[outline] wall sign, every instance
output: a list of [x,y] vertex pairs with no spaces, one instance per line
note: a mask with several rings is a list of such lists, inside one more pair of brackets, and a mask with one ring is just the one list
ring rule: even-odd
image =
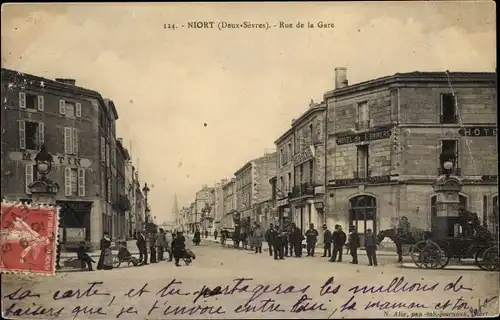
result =
[[309,147],[295,154],[292,158],[293,161],[295,165],[297,165],[314,158],[314,146],[309,146]]
[[336,186],[344,186],[357,184],[364,183],[374,184],[385,183],[391,182],[391,175],[385,175],[383,176],[375,176],[364,178],[339,179],[335,180],[330,180],[329,182],[330,184],[334,184]]
[[494,182],[498,181],[498,176],[496,175],[485,175],[481,176],[481,181],[487,181]]
[[[92,162],[88,159],[72,156],[62,154],[62,155],[53,154],[53,165],[55,166],[60,165],[64,166],[66,165],[86,167],[90,167]],[[24,150],[20,152],[9,152],[9,158],[14,161],[20,161],[33,162],[36,156],[36,152]]]
[[277,200],[276,204],[278,207],[287,205],[289,204],[289,200],[287,198],[285,199]]
[[459,134],[462,136],[472,137],[476,137],[481,136],[481,137],[488,136],[497,136],[497,127],[465,127],[467,128],[463,128],[459,129]]
[[339,145],[354,143],[366,141],[370,141],[390,138],[390,137],[392,133],[391,129],[383,129],[385,130],[381,130],[364,133],[358,134],[340,136],[336,138],[336,144]]

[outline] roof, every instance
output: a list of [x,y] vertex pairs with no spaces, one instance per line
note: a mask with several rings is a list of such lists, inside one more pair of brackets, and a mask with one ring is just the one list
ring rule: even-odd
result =
[[252,162],[256,160],[252,160],[250,161],[249,161],[234,173],[234,176],[238,176],[241,173],[246,169],[247,169],[247,168],[252,166]]
[[326,108],[326,104],[325,102],[321,102],[314,105],[310,107],[300,115],[297,119],[293,120],[290,128],[277,139],[274,141],[275,145],[278,145],[285,140],[290,136],[293,135],[294,128],[295,128],[309,116],[314,113],[320,111],[324,111]]
[[397,73],[393,75],[387,76],[366,81],[329,91],[324,94],[325,99],[349,94],[382,86],[400,83],[416,82],[425,83],[440,82],[463,83],[481,83],[496,86],[496,72],[425,72],[413,71],[415,72],[401,73]]
[[1,72],[2,80],[6,79],[19,77],[29,79],[36,82],[42,82],[45,87],[61,91],[69,91],[81,94],[90,97],[97,99],[101,103],[102,107],[106,105],[102,96],[99,92],[81,87],[61,82],[46,78],[5,68],[1,68]]
[[291,127],[277,139],[274,141],[275,145],[279,145],[279,144],[290,136],[293,135],[293,127]]

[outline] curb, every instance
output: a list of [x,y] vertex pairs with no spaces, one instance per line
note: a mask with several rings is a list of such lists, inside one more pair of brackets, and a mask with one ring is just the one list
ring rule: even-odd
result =
[[[397,257],[397,252],[387,251],[380,250],[382,251],[377,250],[377,256],[386,256]],[[202,238],[202,240],[208,241],[213,243],[220,244],[218,240]],[[358,255],[366,255],[366,251],[364,250],[358,250]],[[268,252],[269,248],[266,247],[261,249],[264,252]],[[315,254],[320,254],[323,252],[321,251],[315,251]],[[303,253],[307,253],[308,252],[304,249],[303,248]],[[247,252],[248,251],[254,251],[251,249],[246,249]],[[240,248],[238,250],[246,250],[244,249]],[[229,246],[225,246],[231,248],[230,244]],[[344,254],[346,254],[345,251]]]
[[457,271],[461,270],[466,271],[485,271],[483,270],[482,270],[478,267],[474,265],[449,265],[444,268],[440,269],[432,269],[420,268],[416,265],[413,263],[406,262],[408,263],[404,263],[400,264],[401,268],[409,269],[430,270],[442,270]]

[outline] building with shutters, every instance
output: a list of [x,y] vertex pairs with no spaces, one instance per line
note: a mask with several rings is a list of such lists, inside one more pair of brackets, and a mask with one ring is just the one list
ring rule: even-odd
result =
[[255,205],[272,198],[272,188],[268,180],[276,174],[277,152],[265,153],[264,156],[257,158],[248,162],[242,167],[234,173],[234,192],[236,196],[236,209],[238,213],[241,224],[249,226],[252,221],[261,221],[262,216],[257,216],[255,209]]
[[103,231],[110,230],[108,224],[111,216],[110,149],[113,140],[111,132],[118,115],[112,102],[104,100],[98,92],[80,87],[71,79],[60,79],[52,80],[1,68],[2,88],[1,94],[2,104],[1,116],[2,134],[1,192],[5,200],[30,202],[31,197],[28,186],[36,177],[34,158],[43,143],[53,156],[54,162],[49,177],[61,187],[57,197],[57,203],[60,208],[60,233],[64,244],[68,247],[74,246],[76,239],[82,238],[97,248]]
[[326,104],[311,102],[307,110],[296,119],[292,120],[291,127],[274,142],[280,154],[277,158],[277,174],[276,178],[277,190],[276,201],[279,220],[282,224],[294,223],[305,232],[311,222],[317,227],[327,221],[323,213],[323,207],[325,176],[325,162],[324,133]]
[[475,72],[419,72],[401,73],[348,86],[346,68],[336,68],[335,73],[335,89],[324,94],[324,98],[327,103],[328,135],[327,153],[328,189],[327,203],[328,219],[345,227],[354,224],[362,235],[369,228],[375,232],[393,227],[402,215],[407,216],[412,226],[429,229],[431,216],[437,214],[436,199],[433,186],[437,178],[442,172],[440,157],[441,152],[453,153],[457,158],[457,169],[455,173],[462,179],[463,186],[460,197],[461,205],[478,214],[482,222],[488,222],[489,226],[498,221],[498,181],[496,74]]

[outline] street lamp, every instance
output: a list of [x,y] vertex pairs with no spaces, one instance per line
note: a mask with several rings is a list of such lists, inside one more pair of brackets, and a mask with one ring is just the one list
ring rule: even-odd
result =
[[148,194],[150,190],[147,184],[146,182],[142,190],[145,196],[145,222],[146,226],[148,225],[149,221],[149,213],[150,211],[148,203]]
[[44,181],[46,180],[46,175],[51,171],[52,167],[53,155],[49,154],[44,145],[43,144],[39,152],[35,157],[36,169],[39,175],[41,180]]
[[52,167],[53,156],[49,154],[44,145],[43,144],[39,152],[35,157],[36,169],[39,178],[29,185],[28,187],[32,195],[33,202],[38,203],[42,203],[54,205],[56,203],[55,196],[59,190],[59,185],[46,178],[48,174],[51,171]]

